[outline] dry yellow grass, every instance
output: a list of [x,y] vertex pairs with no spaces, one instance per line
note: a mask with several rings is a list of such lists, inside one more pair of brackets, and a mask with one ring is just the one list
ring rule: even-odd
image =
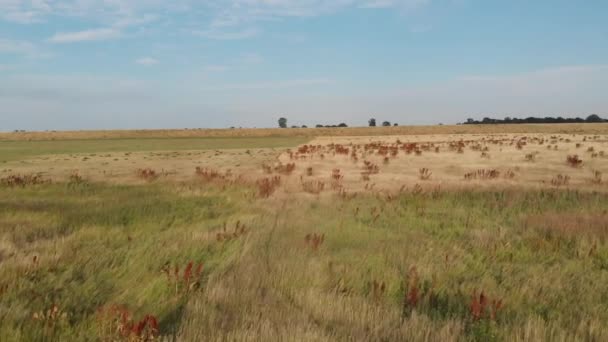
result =
[[[282,175],[282,185],[278,193],[327,192],[343,191],[350,192],[375,191],[394,193],[403,188],[412,188],[418,185],[425,188],[498,187],[567,187],[581,189],[604,190],[608,187],[608,137],[604,135],[554,134],[510,134],[440,134],[426,135],[318,137],[302,145],[315,146],[315,152],[298,153],[300,147],[284,148],[270,148],[120,152],[78,153],[34,156],[5,162],[0,169],[0,177],[12,174],[40,174],[44,177],[59,181],[66,180],[75,171],[87,180],[127,184],[145,182],[137,174],[137,169],[152,169],[160,175],[157,180],[170,182],[187,181],[195,178],[195,168],[207,169],[224,174],[228,173],[251,182],[270,175]],[[576,168],[566,162],[568,155],[578,155],[583,162]],[[499,173],[493,180],[477,176],[478,171]],[[371,163],[378,171],[365,175],[365,162]],[[349,151],[345,154],[335,153],[338,145]],[[379,153],[381,148],[397,150],[394,155],[386,152]],[[294,172],[285,172],[286,165],[294,163]],[[333,170],[339,170],[338,180],[332,178]],[[405,151],[408,144],[417,146],[411,151]],[[465,179],[466,173],[472,173],[473,179]],[[462,143],[461,152],[456,146]]]
[[[297,174],[308,180],[313,179],[325,181],[329,184],[333,170],[339,169],[342,176],[341,183],[345,191],[361,191],[373,186],[375,190],[394,192],[403,186],[411,188],[417,184],[427,187],[498,187],[511,186],[538,187],[555,186],[551,181],[559,175],[569,177],[568,183],[560,185],[582,189],[607,190],[607,179],[598,179],[596,175],[608,175],[608,137],[599,135],[547,134],[507,134],[447,135],[424,135],[367,137],[320,137],[308,143],[322,148],[318,152],[300,155],[285,153],[278,158],[283,163],[295,162],[298,169]],[[479,170],[495,170],[500,173],[496,179],[465,179],[465,173],[475,173]],[[378,154],[378,149],[365,150],[365,145],[400,146],[395,156]],[[369,180],[364,180],[365,160],[377,166],[379,173],[368,175]],[[568,155],[578,155],[584,162],[578,167],[572,167],[566,161]],[[406,153],[403,149],[403,144],[417,144],[419,152]],[[334,144],[349,149],[348,154],[338,154],[330,148]],[[451,146],[462,141],[464,145],[460,153]],[[421,177],[421,168],[426,168],[430,178]],[[305,170],[312,168],[313,176],[307,176]],[[353,148],[357,148],[356,161],[352,154]],[[297,188],[299,182],[294,182],[293,189]]]

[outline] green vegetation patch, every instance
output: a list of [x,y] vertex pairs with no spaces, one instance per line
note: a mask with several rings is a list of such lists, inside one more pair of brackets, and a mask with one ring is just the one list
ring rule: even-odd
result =
[[0,189],[0,340],[67,340],[144,338],[148,332],[184,340],[250,339],[263,340],[479,340],[604,340],[608,333],[604,324],[608,319],[608,219],[606,194],[563,190],[419,191],[393,196],[374,194],[255,198],[254,188],[205,184],[119,186],[83,183],[75,186],[48,184]]
[[149,138],[115,139],[67,140],[21,141],[0,141],[0,162],[27,158],[34,156],[61,154],[116,152],[161,151],[203,150],[218,149],[278,148],[295,146],[307,142],[309,138],[301,137],[231,137],[229,138]]

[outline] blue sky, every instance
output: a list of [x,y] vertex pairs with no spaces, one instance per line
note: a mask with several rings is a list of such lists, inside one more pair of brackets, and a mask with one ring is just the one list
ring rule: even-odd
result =
[[219,127],[274,127],[279,116],[287,116],[290,125],[336,124],[365,125],[369,117],[405,124],[454,123],[485,116],[585,116],[593,112],[608,117],[608,0],[538,0],[534,1],[448,0],[208,0],[0,0],[0,130]]

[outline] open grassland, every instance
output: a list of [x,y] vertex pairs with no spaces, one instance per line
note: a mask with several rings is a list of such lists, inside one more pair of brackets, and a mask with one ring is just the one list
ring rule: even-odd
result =
[[556,134],[608,134],[608,123],[582,123],[580,124],[532,124],[476,125],[450,125],[416,126],[376,127],[321,128],[269,128],[259,129],[255,128],[235,129],[194,129],[150,130],[123,130],[101,131],[43,131],[0,133],[0,141],[23,140],[54,140],[77,139],[108,139],[141,138],[190,138],[213,137],[296,137],[339,136],[373,136],[396,135],[461,134],[495,134],[510,133],[529,134],[533,133]]
[[257,199],[255,188],[190,183],[174,187],[158,185],[117,186],[84,183],[40,185],[1,189],[0,216],[2,239],[0,243],[0,340],[121,340],[155,333],[180,340],[437,340],[545,340],[550,341],[607,340],[608,260],[607,194],[557,190],[420,192],[410,189],[391,199],[370,194],[349,198],[337,195],[327,198]]
[[36,156],[75,154],[111,153],[121,152],[166,151],[203,150],[232,149],[263,148],[273,148],[293,146],[305,142],[307,138],[287,137],[244,137],[240,138],[212,137],[203,137],[201,138],[144,138],[94,139],[70,140],[24,140],[0,141],[0,163],[15,160],[21,160]]
[[154,149],[144,148],[140,139],[130,139],[124,150],[85,150],[112,140],[91,140],[79,150],[80,140],[49,153],[31,151],[0,164],[0,341],[42,340],[51,341],[91,340],[124,341],[160,339],[186,341],[256,340],[273,341],[608,341],[608,187],[603,176],[608,170],[607,135],[560,133],[443,134],[349,137],[287,138],[237,138],[218,148],[206,143],[194,146],[159,140]]

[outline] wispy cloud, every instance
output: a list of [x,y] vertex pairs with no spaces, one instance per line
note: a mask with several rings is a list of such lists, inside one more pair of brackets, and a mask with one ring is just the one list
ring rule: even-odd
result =
[[210,30],[191,30],[192,34],[202,37],[214,40],[237,40],[249,38],[253,37],[259,34],[260,30],[253,28],[246,28],[241,30],[227,31],[214,29]]
[[214,86],[206,87],[199,89],[202,91],[214,91],[237,90],[249,90],[272,89],[283,89],[297,87],[302,87],[327,84],[333,83],[333,80],[326,78],[318,78],[314,79],[299,79],[275,81],[248,83],[233,84]]
[[209,65],[204,67],[204,71],[209,72],[222,72],[226,71],[230,69],[230,67],[225,65]]
[[0,38],[0,54],[31,54],[36,50],[35,46],[31,43],[26,41],[14,40]]
[[151,66],[159,64],[159,62],[157,59],[149,57],[144,57],[137,59],[135,62],[140,65],[145,66]]
[[117,38],[121,36],[121,32],[119,30],[112,28],[100,28],[98,29],[93,29],[74,32],[69,32],[57,33],[51,37],[48,41],[54,43],[72,43],[77,42],[96,41],[112,39]]
[[0,38],[0,55],[19,55],[27,57],[25,58],[36,59],[47,58],[52,56],[52,54],[48,52],[42,50],[34,44],[28,41],[19,40],[15,40]]
[[291,17],[313,17],[332,13],[349,8],[389,8],[396,7],[413,8],[423,6],[432,0],[338,0],[334,1],[318,0],[214,0],[204,1],[182,0],[167,1],[151,0],[109,0],[105,1],[75,0],[54,1],[50,0],[0,0],[0,19],[25,24],[45,22],[49,17],[62,17],[81,18],[92,24],[98,25],[103,28],[74,32],[63,32],[55,34],[50,41],[63,43],[94,40],[103,40],[120,37],[128,27],[141,27],[161,19],[169,17],[172,13],[205,13],[195,20],[195,26],[192,22],[179,24],[183,32],[214,40],[236,40],[254,37],[262,32],[259,23],[267,21],[273,21]]

